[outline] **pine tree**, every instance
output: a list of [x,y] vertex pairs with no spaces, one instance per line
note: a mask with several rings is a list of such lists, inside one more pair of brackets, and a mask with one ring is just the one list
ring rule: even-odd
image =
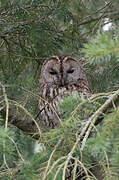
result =
[[[20,1],[14,0],[10,1],[6,0],[1,0],[0,5],[0,91],[0,175],[0,179],[6,180],[10,179],[23,180],[41,179],[43,180],[47,179],[62,180],[69,179],[73,180],[78,179],[96,179],[119,180],[119,164],[119,137],[118,133],[119,113],[118,100],[119,90],[119,72],[118,68],[119,46],[119,32],[118,27],[119,21],[118,4],[118,0],[112,1],[98,0],[100,1],[90,0],[76,0],[72,1],[68,0],[54,0],[40,1],[36,0]],[[39,92],[38,81],[41,67],[44,59],[53,55],[70,55],[82,61],[89,80],[90,86],[94,93],[89,99],[82,102],[80,96],[76,101],[73,97],[68,97],[59,105],[63,114],[63,125],[54,130],[47,129],[39,124],[36,129],[32,128],[33,123],[37,124],[39,114],[39,110],[37,106],[39,97]],[[36,139],[40,146],[40,152],[34,153],[34,147],[36,143]],[[111,26],[108,31],[104,31],[103,26],[111,22]],[[84,121],[84,127],[80,126]]]

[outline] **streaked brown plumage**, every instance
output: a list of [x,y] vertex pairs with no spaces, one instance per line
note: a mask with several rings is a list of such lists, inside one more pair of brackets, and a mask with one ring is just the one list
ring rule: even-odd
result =
[[42,97],[39,101],[39,106],[41,114],[40,118],[46,126],[53,128],[57,128],[58,123],[61,123],[60,115],[60,111],[58,107],[59,103],[62,101],[63,97],[69,94],[78,94],[83,98],[84,98],[90,94],[92,94],[91,93],[85,73],[81,66],[80,62],[71,57],[65,56],[53,56],[52,58],[46,59],[42,67],[41,72],[40,79],[41,97]]

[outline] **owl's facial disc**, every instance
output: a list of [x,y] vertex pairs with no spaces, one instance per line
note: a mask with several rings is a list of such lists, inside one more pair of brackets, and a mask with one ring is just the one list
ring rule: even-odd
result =
[[49,86],[54,85],[52,86],[57,86],[59,85],[60,77],[60,63],[55,59],[50,59],[45,66],[45,68],[43,68],[42,78],[44,79],[43,81]]
[[77,83],[78,78],[81,78],[82,74],[81,68],[80,64],[76,61],[71,59],[66,59],[63,63],[63,79],[65,80],[65,84],[68,85],[72,85]]
[[61,79],[61,74],[59,69],[51,68],[50,67],[49,74],[49,81],[51,77],[52,81],[52,83],[57,86],[60,86],[61,81],[62,77]]
[[60,57],[54,57],[50,59],[49,59],[46,61],[42,70],[42,82],[45,82],[49,87],[53,85],[53,86],[62,87],[67,87],[65,86],[76,84],[78,79],[81,78],[82,78],[82,72],[80,66],[80,65],[77,61],[72,58],[68,57],[69,58],[60,59]]

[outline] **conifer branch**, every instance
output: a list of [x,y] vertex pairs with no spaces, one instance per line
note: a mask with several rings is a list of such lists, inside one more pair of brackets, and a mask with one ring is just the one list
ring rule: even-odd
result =
[[61,142],[62,141],[62,137],[55,146],[54,149],[51,154],[48,161],[46,169],[44,173],[43,180],[46,180],[48,170],[50,166],[52,157],[54,154],[57,148]]
[[[118,90],[113,94],[109,96],[109,97],[101,107],[90,117],[86,123],[86,124],[82,130],[78,138],[79,141],[81,141],[82,136],[83,138],[81,147],[81,151],[83,151],[84,148],[88,137],[89,137],[89,135],[96,121],[101,114],[105,112],[108,107],[112,104],[112,102],[116,101],[119,95],[119,90]],[[85,133],[85,137],[84,135]]]

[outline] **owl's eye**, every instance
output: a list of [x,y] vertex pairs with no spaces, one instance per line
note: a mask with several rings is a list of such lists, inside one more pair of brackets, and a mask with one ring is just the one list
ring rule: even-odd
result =
[[54,70],[52,69],[48,72],[52,75],[56,75],[58,73]]
[[72,74],[74,71],[74,69],[71,69],[67,70],[67,73]]

